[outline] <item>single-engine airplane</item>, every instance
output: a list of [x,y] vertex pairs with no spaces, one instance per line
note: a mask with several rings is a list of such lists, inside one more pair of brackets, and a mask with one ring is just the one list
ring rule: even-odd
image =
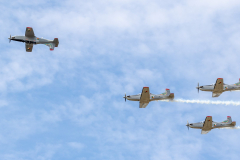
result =
[[218,97],[223,93],[221,92],[229,91],[233,91],[240,90],[240,80],[239,78],[239,82],[234,84],[228,85],[229,84],[224,84],[223,82],[223,78],[219,78],[217,79],[215,84],[209,85],[199,86],[199,82],[197,87],[199,93],[199,89],[202,91],[207,91],[212,92],[212,97]]
[[146,108],[146,107],[149,103],[150,101],[167,100],[173,100],[174,98],[174,93],[170,93],[170,90],[168,89],[166,89],[164,93],[160,94],[151,94],[149,91],[149,87],[143,87],[142,92],[141,94],[136,95],[132,95],[126,96],[126,93],[124,98],[123,96],[124,99],[125,97],[125,101],[126,103],[126,99],[132,101],[140,101],[139,104],[139,108]]
[[223,128],[227,128],[234,129],[236,124],[236,122],[234,121],[232,121],[231,116],[227,116],[227,120],[226,120],[222,122],[216,122],[212,121],[212,116],[207,116],[205,120],[205,121],[200,122],[196,123],[190,123],[189,125],[188,121],[186,126],[187,126],[189,130],[189,126],[191,128],[198,129],[202,129],[201,134],[206,134],[212,130],[210,129],[214,129],[219,128],[217,129]]
[[10,38],[7,39],[9,39],[9,43],[12,41],[10,40],[17,41],[25,43],[26,52],[32,52],[33,47],[33,43],[34,45],[39,44],[43,44],[47,45],[50,49],[52,52],[54,49],[54,47],[58,47],[59,42],[58,39],[59,38],[54,38],[54,40],[49,40],[41,38],[36,37],[34,34],[34,32],[32,28],[30,27],[26,27],[25,36],[12,36],[12,38],[10,34]]

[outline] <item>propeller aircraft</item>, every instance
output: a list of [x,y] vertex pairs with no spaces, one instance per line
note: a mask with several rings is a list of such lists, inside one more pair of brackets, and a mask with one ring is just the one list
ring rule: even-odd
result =
[[197,87],[198,91],[199,93],[199,90],[204,91],[212,92],[212,97],[219,97],[223,92],[228,91],[233,91],[240,90],[240,80],[239,78],[239,82],[234,84],[228,85],[229,84],[224,84],[223,82],[223,78],[219,78],[217,79],[215,84],[209,85],[199,86],[199,82]]
[[153,101],[164,100],[173,100],[174,98],[174,93],[170,93],[170,90],[168,89],[166,89],[164,93],[160,94],[153,94],[149,92],[149,87],[143,87],[142,92],[141,94],[136,95],[132,95],[126,96],[126,93],[124,98],[123,96],[124,99],[125,97],[125,103],[126,101],[126,100],[135,101],[139,101],[139,108],[146,108],[149,103],[149,102]]
[[212,130],[210,129],[214,129],[219,128],[217,129],[223,128],[227,128],[234,129],[236,124],[236,122],[234,121],[232,121],[231,116],[227,116],[227,120],[226,120],[222,122],[216,122],[212,121],[212,116],[207,116],[205,120],[205,121],[200,122],[196,123],[190,123],[190,124],[187,122],[188,131],[190,126],[190,128],[198,129],[202,129],[201,134],[206,134]]
[[47,45],[50,49],[52,52],[54,49],[54,47],[58,47],[59,42],[58,39],[58,38],[53,39],[55,40],[50,40],[36,37],[32,28],[30,27],[26,27],[25,36],[12,36],[11,38],[11,34],[9,39],[8,37],[10,44],[11,40],[25,43],[26,52],[32,52],[33,46],[34,45],[39,44],[43,44]]

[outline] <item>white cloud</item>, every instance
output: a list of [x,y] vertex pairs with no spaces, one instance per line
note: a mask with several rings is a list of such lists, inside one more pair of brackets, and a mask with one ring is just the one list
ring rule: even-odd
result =
[[69,142],[68,145],[73,148],[75,149],[82,150],[84,147],[85,146],[81,143],[75,142]]

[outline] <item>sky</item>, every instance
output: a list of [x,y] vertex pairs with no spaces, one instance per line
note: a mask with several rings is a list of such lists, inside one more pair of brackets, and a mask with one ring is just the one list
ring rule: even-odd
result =
[[[225,105],[176,103],[164,102],[152,102],[144,109],[140,109],[138,102],[124,101],[123,95],[139,94],[144,86],[149,86],[151,93],[158,94],[163,93],[167,87],[174,94],[176,99],[233,101],[239,101],[240,92],[226,92],[217,98],[212,98],[211,92],[197,92],[196,84],[205,85],[215,83],[217,78],[224,78],[224,83],[231,84],[238,82],[240,77],[239,68],[240,34],[240,2],[236,0],[225,1],[221,0],[195,0],[168,1],[160,0],[88,0],[48,1],[44,0],[27,2],[23,0],[7,1],[1,0],[0,5],[0,24],[1,28],[0,49],[0,160],[67,160],[130,160],[134,159],[145,160],[166,160],[239,159],[240,130],[215,129],[205,135],[201,135],[201,130],[193,129],[187,130],[186,122],[199,122],[204,120],[206,116],[212,116],[214,121],[223,121],[229,116],[239,124],[240,120],[239,114],[240,110],[239,106]],[[25,51],[25,44],[13,41],[9,43],[8,39],[10,35],[24,35],[27,27],[32,27],[36,36],[48,39],[59,38],[59,46],[52,51],[45,45],[34,45],[31,53]]]

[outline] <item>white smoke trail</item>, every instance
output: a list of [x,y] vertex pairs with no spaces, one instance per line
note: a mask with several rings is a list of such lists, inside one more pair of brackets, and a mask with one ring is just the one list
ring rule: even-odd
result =
[[218,101],[202,100],[189,100],[179,99],[175,99],[173,100],[165,100],[168,102],[174,102],[187,103],[191,103],[206,104],[213,104],[220,105],[218,104],[225,105],[229,105],[240,106],[240,102],[232,101]]
[[237,127],[231,127],[219,128],[217,129],[240,129],[240,126],[235,126]]

